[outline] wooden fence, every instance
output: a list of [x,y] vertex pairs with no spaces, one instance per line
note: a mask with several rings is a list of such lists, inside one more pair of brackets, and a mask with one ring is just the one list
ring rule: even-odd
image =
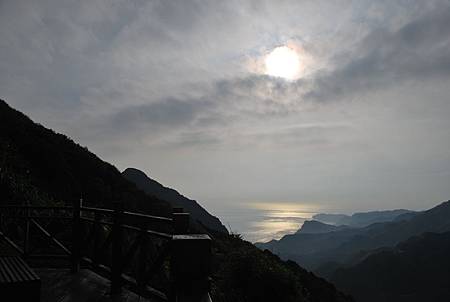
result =
[[0,206],[0,236],[27,260],[37,259],[41,261],[69,260],[72,272],[76,274],[82,265],[111,280],[111,294],[119,294],[123,285],[143,296],[164,301],[210,301],[209,293],[209,278],[211,267],[211,238],[204,234],[189,234],[189,214],[178,208],[173,209],[172,217],[161,217],[125,211],[120,203],[114,204],[114,209],[108,209],[83,206],[81,200],[74,203],[73,207],[13,205]]

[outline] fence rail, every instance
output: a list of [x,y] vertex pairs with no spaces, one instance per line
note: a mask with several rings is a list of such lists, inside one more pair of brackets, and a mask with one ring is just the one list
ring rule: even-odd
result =
[[111,294],[118,294],[124,285],[143,296],[156,298],[165,301],[209,301],[209,278],[211,267],[211,239],[205,234],[189,234],[189,214],[178,208],[173,209],[172,217],[162,217],[125,211],[121,203],[114,203],[114,209],[99,208],[83,206],[81,199],[70,206],[0,205],[0,237],[4,240],[26,259],[70,259],[71,269],[74,274],[83,266],[88,268],[111,280]]

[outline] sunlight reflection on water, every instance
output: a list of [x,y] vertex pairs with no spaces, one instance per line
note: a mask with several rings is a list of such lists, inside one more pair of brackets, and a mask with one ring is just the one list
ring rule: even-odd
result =
[[318,208],[311,205],[292,203],[247,203],[240,205],[236,208],[232,209],[224,209],[215,211],[215,213],[227,227],[232,232],[241,234],[247,240],[253,242],[264,242],[273,239],[278,239],[287,234],[294,233],[301,227],[304,221],[309,219],[318,212]]

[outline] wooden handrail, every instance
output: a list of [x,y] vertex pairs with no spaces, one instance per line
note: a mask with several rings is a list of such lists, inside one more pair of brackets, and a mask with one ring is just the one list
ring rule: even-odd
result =
[[7,209],[16,209],[21,208],[25,209],[26,208],[40,210],[73,210],[73,207],[71,206],[42,206],[24,205],[0,205],[0,208]]
[[29,219],[50,218],[66,219],[69,220],[73,218],[70,216],[58,216],[53,215],[51,216],[47,215],[41,216],[43,215],[4,215],[4,217],[9,218],[13,218],[24,219],[28,218]]
[[170,218],[166,217],[156,216],[145,214],[132,212],[124,211],[123,214],[128,216],[144,218],[150,220],[152,220],[162,222],[171,223],[173,220]]
[[35,219],[31,219],[31,221],[45,236],[51,240],[64,251],[67,255],[71,255],[72,254],[70,250],[64,246],[61,242],[54,237],[39,224]]
[[[174,235],[166,233],[150,230],[146,230],[145,232],[146,234],[158,237],[165,239],[172,239]],[[136,231],[140,231],[141,230],[140,228],[128,225],[121,224],[121,228],[122,226],[123,228]]]
[[18,252],[21,254],[24,254],[24,251],[10,239],[1,231],[0,232],[0,237],[2,238],[12,247]]
[[[211,254],[211,239],[206,235],[188,235],[190,217],[189,213],[185,213],[182,208],[175,208],[171,217],[163,217],[125,211],[121,204],[115,204],[115,209],[110,209],[82,206],[82,200],[78,200],[70,206],[0,205],[0,209],[20,210],[12,216],[0,211],[0,216],[12,219],[25,219],[26,224],[23,250],[0,230],[0,235],[18,251],[31,257],[45,255],[29,255],[30,225],[37,229],[61,249],[71,258],[72,272],[78,272],[81,263],[89,265],[91,269],[105,276],[111,280],[111,294],[120,293],[122,285],[127,284],[141,295],[154,296],[164,300],[177,301],[195,292],[196,302],[205,301],[211,301],[208,293],[209,287],[210,260]],[[42,218],[72,219],[72,247],[68,248],[37,221]],[[168,259],[170,260],[170,291],[166,293],[149,285],[149,281],[165,267]],[[51,212],[46,215],[39,215],[39,211],[49,211],[59,214],[59,210],[68,212],[61,215],[55,215]],[[124,234],[137,234],[135,240],[126,244],[126,240],[135,237],[125,237]],[[92,249],[86,249],[86,245],[91,245]],[[55,254],[54,258],[64,256]],[[151,253],[152,248],[156,253]]]
[[[84,221],[92,223],[95,223],[95,219],[93,219],[85,217],[80,217],[81,220]],[[107,225],[112,226],[113,224],[112,222],[104,221],[99,221],[98,223],[102,225]]]
[[80,209],[82,211],[88,211],[96,213],[106,214],[110,214],[114,213],[114,210],[110,209],[103,208],[89,207],[81,206]]

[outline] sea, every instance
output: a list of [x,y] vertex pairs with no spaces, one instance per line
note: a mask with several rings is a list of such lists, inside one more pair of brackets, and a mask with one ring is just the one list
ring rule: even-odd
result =
[[279,239],[285,235],[294,233],[303,226],[304,221],[309,220],[321,210],[315,206],[303,203],[271,202],[244,202],[242,203],[236,203],[218,206],[209,206],[210,212],[219,218],[231,233],[239,234],[246,240],[252,242],[266,242],[275,239]]

